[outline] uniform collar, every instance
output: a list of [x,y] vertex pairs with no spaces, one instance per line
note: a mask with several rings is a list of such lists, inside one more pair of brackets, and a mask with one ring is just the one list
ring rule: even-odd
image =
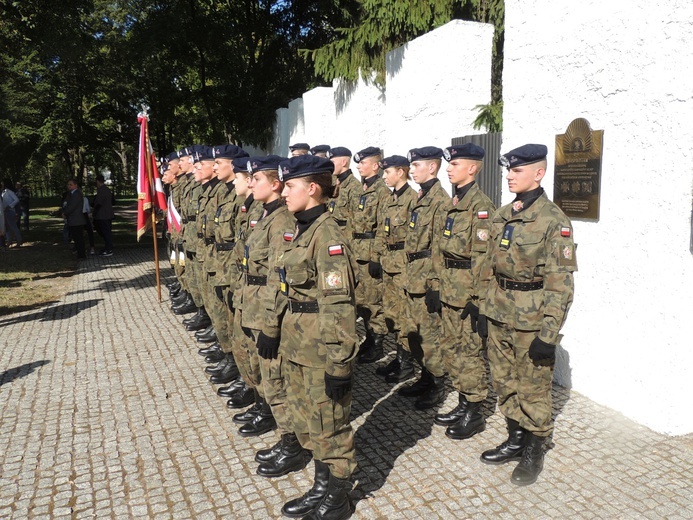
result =
[[337,175],[337,179],[338,179],[340,183],[344,183],[348,178],[350,176],[352,176],[352,173],[350,169]]
[[367,188],[369,188],[378,180],[379,176],[376,174],[369,178],[363,179],[362,178],[363,185]]
[[400,197],[403,195],[406,190],[410,188],[409,184],[406,181],[403,186],[398,190],[394,190],[392,194],[399,198]]
[[327,208],[325,204],[319,204],[319,205],[309,209],[295,213],[295,217],[297,221],[297,231],[294,237],[294,240],[311,226],[323,213],[327,212]]
[[[540,186],[538,188],[521,193],[517,194],[511,205],[513,215],[526,210],[544,193],[544,189]],[[520,205],[519,209],[515,210],[517,205]]]
[[477,184],[473,181],[461,187],[455,187],[454,190],[453,196],[456,196],[459,201],[461,201],[464,197],[475,184]]
[[420,194],[419,198],[423,198],[432,189],[434,185],[440,181],[437,177],[432,179],[421,184],[420,185]]

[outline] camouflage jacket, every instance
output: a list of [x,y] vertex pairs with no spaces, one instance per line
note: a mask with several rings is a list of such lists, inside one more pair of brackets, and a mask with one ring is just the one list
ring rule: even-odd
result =
[[[382,227],[383,223],[378,221],[382,216],[384,207],[389,203],[392,194],[381,178],[377,178],[370,186],[363,184],[361,194],[356,198],[352,199],[352,238],[351,247],[355,259],[362,262],[374,261],[379,262],[383,252],[384,242],[377,239],[384,234]],[[371,235],[371,238],[355,236],[359,234]]]
[[[544,193],[528,208],[513,216],[511,210],[513,205],[507,205],[498,210],[493,218],[487,256],[481,275],[480,300],[480,313],[492,319],[520,330],[539,331],[539,338],[550,344],[557,344],[559,332],[564,323],[573,298],[574,287],[573,274],[577,269],[575,246],[571,222],[558,207]],[[543,289],[524,291],[500,288],[497,279],[497,275],[519,282],[543,282]]]
[[[288,244],[293,238],[296,225],[296,220],[283,203],[268,215],[258,221],[253,231],[248,238],[245,245],[244,282],[243,288],[239,291],[242,295],[242,326],[257,330],[274,331],[273,337],[279,337],[279,320],[276,314],[265,313],[265,309],[278,308],[277,299],[286,297],[279,292],[279,280],[277,276],[270,276],[274,271],[277,256],[286,249]],[[265,278],[264,284],[258,282],[258,278]],[[255,283],[251,284],[252,279]]]
[[387,204],[383,207],[383,213],[380,220],[383,224],[382,233],[378,233],[378,238],[381,243],[380,247],[384,252],[381,260],[383,271],[392,274],[405,272],[407,261],[406,254],[403,247],[396,249],[392,246],[405,243],[411,211],[417,201],[417,194],[409,184],[405,184],[404,189],[399,196],[392,192]]
[[353,230],[352,225],[354,201],[358,199],[362,193],[362,189],[359,182],[349,169],[348,175],[343,182],[339,183],[339,191],[336,199],[332,199],[328,204],[328,209],[332,216],[338,224],[348,245],[350,245],[352,240],[352,234]]
[[238,273],[234,251],[236,236],[236,219],[243,200],[235,191],[231,182],[226,184],[226,193],[220,188],[216,213],[214,219],[214,225],[215,252],[218,265],[217,275],[215,279],[215,285],[231,285],[231,280],[236,281]]
[[434,239],[441,235],[446,215],[445,209],[450,200],[449,196],[442,187],[440,182],[436,182],[427,194],[416,200],[410,216],[405,243],[405,252],[409,255],[415,254],[421,258],[411,259],[410,255],[406,268],[406,278],[404,288],[410,294],[424,294],[428,288],[439,291],[439,283],[437,271],[433,269],[433,265],[441,263],[441,259],[433,254],[439,255],[439,250],[434,247]]
[[[434,265],[440,280],[440,297],[442,302],[455,307],[464,307],[470,300],[478,298],[479,286],[479,277],[486,252],[490,233],[491,221],[495,207],[491,201],[481,190],[475,182],[461,200],[452,199],[443,207],[446,213],[443,227],[435,238],[434,247],[440,252],[434,255],[441,262]],[[458,268],[460,260],[464,266]],[[467,261],[470,266],[466,266]]]
[[209,194],[207,203],[204,210],[203,219],[204,248],[205,254],[204,262],[207,273],[214,273],[220,277],[223,269],[217,249],[216,242],[216,231],[219,224],[218,216],[223,205],[227,200],[236,198],[232,186],[219,181]]
[[197,252],[198,237],[197,239],[197,215],[200,203],[199,200],[202,194],[202,184],[191,179],[187,187],[187,195],[184,191],[183,200],[184,200],[185,216],[187,223],[184,230],[184,238],[186,245],[186,251]]
[[213,221],[216,210],[216,205],[217,191],[222,184],[215,177],[203,185],[203,189],[199,199],[196,221],[197,231],[197,247],[196,245],[197,259],[200,262],[205,263],[205,270],[208,272],[215,272],[214,266],[208,266],[206,262],[209,257],[208,252],[212,245],[206,244],[206,238],[208,234],[208,227],[213,227]]
[[242,309],[242,290],[244,283],[243,276],[244,272],[245,248],[246,242],[261,216],[263,211],[263,204],[250,196],[242,201],[236,219],[236,239],[233,254],[236,266],[234,274],[235,278],[229,276],[230,288],[234,295],[233,300],[234,307],[238,309]]
[[[177,181],[169,186],[169,199],[168,203],[170,207],[169,206],[168,210],[172,214],[174,210],[180,214],[180,197],[181,187]],[[171,236],[171,242],[175,245],[179,244],[181,232],[176,230],[175,226],[171,225],[169,229]],[[182,227],[182,221],[181,224]]]
[[182,174],[177,177],[177,181],[173,186],[172,194],[174,203],[181,217],[181,223],[180,240],[182,241],[186,225],[185,202],[184,195],[189,184],[189,180],[186,174]]
[[[345,245],[341,230],[327,212],[319,216],[311,226],[294,239],[277,259],[277,275],[280,281],[280,288],[288,300],[279,300],[277,304],[286,306],[267,309],[267,313],[282,317],[280,351],[284,357],[300,365],[325,369],[328,374],[340,377],[347,377],[352,373],[353,363],[357,350],[356,315],[354,293],[355,282],[354,267],[351,262],[349,248]],[[318,313],[292,312],[286,308],[289,300],[300,302],[317,302]],[[270,328],[265,334],[271,335],[275,332]]]

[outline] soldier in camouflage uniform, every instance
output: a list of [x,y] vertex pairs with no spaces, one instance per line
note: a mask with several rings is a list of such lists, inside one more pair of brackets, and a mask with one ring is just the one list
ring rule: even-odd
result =
[[438,231],[434,246],[441,252],[437,256],[441,262],[434,265],[440,280],[443,332],[440,342],[447,371],[459,396],[458,404],[451,412],[435,415],[435,424],[447,426],[446,435],[454,439],[464,439],[469,438],[485,429],[485,418],[481,410],[482,402],[486,398],[488,385],[485,359],[481,340],[477,334],[476,324],[478,309],[479,277],[488,242],[491,218],[495,207],[491,201],[480,189],[475,180],[481,170],[485,153],[484,149],[471,143],[449,147],[444,150],[444,157],[449,163],[447,170],[449,179],[454,189],[453,199],[444,207],[446,213],[444,229]]
[[487,258],[481,277],[482,283],[488,284],[487,290],[480,291],[478,328],[480,336],[488,336],[488,354],[494,388],[498,394],[499,406],[508,423],[509,438],[499,446],[482,454],[480,459],[487,464],[499,464],[520,459],[510,481],[517,485],[528,485],[534,483],[543,468],[545,439],[553,433],[551,390],[556,346],[561,340],[560,331],[572,302],[574,289],[573,274],[577,269],[571,222],[559,208],[549,200],[540,184],[546,172],[547,146],[528,144],[504,154],[498,162],[508,169],[507,179],[510,192],[516,193],[516,199],[496,212],[492,222]]
[[328,157],[334,164],[334,184],[339,187],[337,197],[331,200],[328,205],[328,209],[335,221],[343,232],[347,244],[351,246],[353,227],[352,229],[353,213],[352,208],[356,205],[358,200],[362,193],[362,188],[350,169],[351,151],[344,147],[336,147],[329,150]]
[[193,298],[190,283],[190,269],[186,269],[187,254],[185,244],[187,221],[187,208],[188,204],[187,200],[191,184],[194,180],[192,172],[193,165],[190,160],[191,147],[186,147],[178,151],[179,159],[179,167],[180,171],[173,193],[173,199],[181,218],[181,229],[178,240],[178,265],[180,269],[180,275],[179,279],[184,292],[172,299],[172,310],[176,315],[185,314],[195,311],[197,307]]
[[[274,307],[267,312],[281,316],[280,352],[286,363],[287,394],[294,430],[302,446],[313,451],[315,462],[315,480],[311,489],[304,495],[285,504],[282,511],[286,516],[308,518],[341,520],[349,517],[353,509],[347,494],[351,488],[350,478],[355,468],[354,436],[350,421],[352,374],[357,342],[354,290],[355,280],[349,250],[337,225],[326,210],[325,201],[334,194],[331,176],[333,165],[329,160],[313,156],[292,157],[280,165],[280,175],[285,183],[284,194],[289,211],[294,213],[298,222],[293,240],[277,260],[277,272],[286,307],[279,312]],[[269,337],[276,332],[264,331]]]
[[390,192],[379,175],[379,162],[381,158],[381,150],[376,147],[368,147],[355,154],[354,158],[362,180],[362,190],[359,197],[352,202],[352,236],[351,249],[357,264],[357,278],[359,282],[356,289],[357,312],[363,319],[367,337],[360,347],[357,363],[371,363],[383,357],[383,341],[388,331],[383,311],[382,298],[383,291],[381,258],[384,244],[379,235],[383,234],[382,225],[378,220],[382,215],[383,209],[389,202],[391,196]]
[[384,252],[381,260],[383,271],[383,311],[388,330],[394,334],[397,346],[396,357],[388,364],[376,369],[377,374],[386,377],[386,381],[392,383],[403,381],[411,377],[414,373],[406,335],[400,336],[401,324],[406,316],[406,302],[404,274],[407,262],[404,246],[411,211],[417,200],[416,193],[408,183],[410,163],[406,157],[395,155],[382,160],[380,166],[383,171],[384,183],[393,190],[379,220],[382,224],[382,231],[378,235],[378,239],[381,243],[380,248]]
[[422,367],[421,378],[412,385],[401,388],[397,393],[407,397],[417,397],[415,407],[422,410],[436,406],[445,399],[445,370],[439,342],[440,316],[441,309],[438,274],[433,266],[441,261],[434,243],[445,223],[445,208],[450,198],[441,186],[437,176],[443,153],[440,148],[430,146],[409,150],[413,179],[421,186],[409,222],[405,245],[407,260],[405,286],[408,301],[406,321],[402,332],[407,334],[409,346],[412,354]]
[[232,160],[236,177],[236,191],[243,199],[236,221],[236,243],[233,251],[236,267],[229,276],[231,281],[229,322],[233,325],[232,351],[245,385],[227,403],[230,408],[243,408],[242,397],[249,394],[253,396],[254,405],[247,410],[233,416],[233,422],[243,425],[253,421],[263,410],[264,400],[261,393],[261,382],[260,361],[252,331],[242,325],[242,315],[244,307],[243,290],[245,283],[245,246],[264,210],[262,202],[255,200],[250,190],[251,178],[247,170],[247,158]]

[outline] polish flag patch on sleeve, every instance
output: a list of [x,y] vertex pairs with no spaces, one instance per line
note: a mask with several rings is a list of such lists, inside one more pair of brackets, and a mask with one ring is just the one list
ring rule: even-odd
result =
[[285,232],[283,235],[284,242],[285,241],[290,242],[293,240],[294,234],[289,232]]
[[478,219],[488,219],[488,211],[486,210],[482,210],[477,212]]
[[570,237],[571,235],[571,228],[567,227],[561,227],[561,229],[560,233],[562,237]]
[[334,245],[328,246],[328,252],[330,256],[343,255],[343,248],[341,244],[336,244],[338,245]]

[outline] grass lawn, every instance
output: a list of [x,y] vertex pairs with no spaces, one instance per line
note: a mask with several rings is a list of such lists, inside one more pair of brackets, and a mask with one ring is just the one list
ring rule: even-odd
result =
[[[77,261],[69,246],[63,243],[63,219],[52,215],[58,210],[59,198],[50,199],[32,199],[32,206],[30,212],[30,231],[22,232],[24,244],[21,248],[13,247],[0,252],[0,316],[26,310],[31,310],[56,301],[68,291],[71,276],[75,273]],[[138,244],[136,240],[136,199],[118,199],[115,209],[116,217],[113,222],[114,251],[132,248],[152,248],[152,237],[149,231]],[[100,236],[95,233],[94,241],[97,253],[103,246],[103,242]],[[89,253],[89,245],[85,232],[85,244]]]

